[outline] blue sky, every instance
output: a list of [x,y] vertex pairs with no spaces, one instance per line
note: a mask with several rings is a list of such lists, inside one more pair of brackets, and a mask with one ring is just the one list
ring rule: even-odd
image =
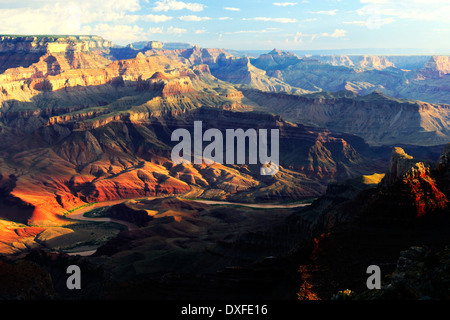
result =
[[204,47],[213,47],[243,50],[269,50],[273,48],[288,50],[314,50],[356,48],[416,48],[438,53],[450,53],[450,0],[430,0],[426,1],[412,0],[272,0],[186,0],[111,0],[107,1],[91,0],[71,1],[61,0],[49,1],[27,0],[23,1],[7,0],[0,0],[0,34],[96,34],[121,45],[142,40],[155,40],[171,42],[186,42]]

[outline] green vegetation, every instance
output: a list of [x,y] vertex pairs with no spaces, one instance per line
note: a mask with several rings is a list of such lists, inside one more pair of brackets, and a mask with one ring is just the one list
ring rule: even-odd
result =
[[83,205],[73,208],[67,211],[62,215],[67,216],[74,212],[83,208],[91,206],[95,204],[97,204],[97,202],[93,202],[91,203],[87,203]]
[[107,217],[106,213],[105,213],[109,206],[107,207],[97,208],[89,211],[84,214],[85,217],[94,218]]

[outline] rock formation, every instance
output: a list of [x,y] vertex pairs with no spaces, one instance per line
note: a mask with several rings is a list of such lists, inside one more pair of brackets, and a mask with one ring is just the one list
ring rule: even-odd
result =
[[[426,293],[442,298],[441,292],[428,287],[431,291],[424,290],[422,286],[431,281],[429,277],[433,274],[423,269],[423,278],[417,274],[408,278],[403,272],[417,272],[426,250],[412,248],[401,253],[402,257],[397,261],[400,252],[414,246],[429,246],[441,251],[450,240],[446,230],[449,226],[449,192],[441,187],[448,184],[448,172],[436,170],[435,166],[425,167],[423,163],[405,154],[403,150],[394,148],[391,161],[384,179],[379,185],[363,191],[354,196],[342,200],[333,207],[323,208],[320,214],[330,217],[346,216],[345,224],[333,224],[331,228],[317,229],[320,236],[315,237],[313,249],[308,259],[302,260],[299,270],[303,278],[298,294],[299,299],[330,299],[339,291],[354,292],[348,298],[363,299],[378,298],[398,299],[410,297],[415,300]],[[391,277],[392,285],[378,292],[367,292],[364,281],[367,276],[365,272],[367,267],[373,264],[380,266],[384,274],[395,272]],[[300,221],[300,216],[308,217],[308,211],[315,210],[314,206],[293,216],[291,222]],[[447,144],[441,160],[449,152]],[[412,260],[407,266],[407,258]],[[437,168],[441,168],[439,160]],[[337,297],[343,297],[341,292]]]
[[350,56],[342,55],[337,56],[333,55],[334,56],[311,56],[316,59],[322,62],[335,66],[343,66],[352,67],[363,70],[369,70],[373,69],[378,70],[382,70],[391,67],[395,67],[395,65],[391,60],[390,62],[390,57],[383,56],[369,55],[362,55],[364,56],[354,55]]
[[417,145],[441,145],[447,143],[450,138],[450,106],[432,104],[416,101],[398,99],[387,96],[380,92],[374,92],[365,96],[359,96],[349,91],[342,91],[330,93],[318,93],[303,95],[294,95],[283,93],[270,93],[253,90],[244,90],[244,95],[268,111],[278,113],[288,120],[354,134],[362,137],[369,143],[373,145],[389,145],[401,143]]
[[440,56],[434,55],[436,56],[432,56],[428,62],[419,71],[423,76],[433,78],[440,78],[450,73],[450,57],[448,56]]
[[0,74],[10,68],[23,67],[27,67],[36,62],[44,55],[65,55],[70,57],[78,54],[81,52],[87,53],[94,52],[100,53],[109,50],[112,46],[111,42],[97,36],[0,36]]

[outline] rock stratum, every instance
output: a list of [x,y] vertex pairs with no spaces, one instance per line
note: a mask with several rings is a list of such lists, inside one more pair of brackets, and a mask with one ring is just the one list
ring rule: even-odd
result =
[[[202,59],[211,51],[194,47],[187,56],[190,62],[173,58],[179,55],[178,51],[166,55],[163,51],[151,54],[139,52],[131,59],[109,61],[97,52],[93,49],[75,51],[74,55],[48,50],[34,63],[27,67],[9,68],[1,76],[0,140],[2,196],[5,206],[1,216],[17,223],[45,226],[67,225],[66,216],[72,211],[89,203],[134,198],[180,194],[201,198],[240,201],[291,201],[314,197],[324,192],[328,179],[343,179],[375,170],[384,162],[382,153],[376,153],[359,137],[349,134],[335,134],[324,129],[287,122],[280,117],[269,113],[252,112],[257,105],[233,84],[214,77],[206,61],[189,59],[199,51]],[[272,177],[261,177],[258,166],[208,165],[174,165],[169,155],[174,143],[170,140],[171,132],[178,128],[186,128],[191,131],[196,120],[219,130],[238,129],[278,128],[280,132],[281,167],[278,174]],[[216,62],[220,60],[223,52],[216,52]],[[12,213],[23,207],[20,214]]]
[[[59,285],[52,287],[52,280],[62,273],[54,264],[80,262],[79,258],[53,252],[97,252],[85,262],[93,281],[87,297],[118,298],[149,287],[148,298],[190,296],[211,297],[212,289],[205,284],[215,284],[216,296],[327,299],[347,288],[361,292],[362,267],[372,263],[386,264],[392,273],[400,251],[416,245],[442,246],[446,242],[449,201],[449,146],[449,142],[448,58],[439,56],[410,58],[365,56],[299,57],[292,53],[275,50],[258,57],[238,57],[222,49],[209,49],[179,44],[171,47],[156,42],[120,48],[97,36],[1,36],[0,49],[0,253],[19,259],[17,264],[8,260],[0,262],[0,273],[15,279],[22,269],[27,270],[26,297],[73,297]],[[204,130],[215,127],[225,135],[227,129],[279,129],[279,171],[273,177],[260,175],[261,164],[175,164],[171,157],[173,131],[182,128],[193,134],[195,121],[202,121]],[[246,208],[245,204],[301,201],[317,199],[305,209],[280,208]],[[98,222],[73,220],[70,215],[88,211]],[[224,203],[209,205],[190,198],[240,203],[239,207]],[[10,298],[19,294],[0,286],[0,296]],[[37,284],[42,290],[32,291]]]
[[449,141],[450,133],[450,105],[442,104],[432,104],[424,102],[390,97],[379,91],[363,96],[358,95],[347,90],[330,93],[318,93],[299,95],[280,93],[263,92],[250,89],[243,91],[246,97],[258,104],[262,110],[270,110],[281,115],[287,120],[327,128],[334,131],[351,133],[364,138],[370,145],[390,145],[402,143],[417,145],[435,145],[444,144]]
[[[352,299],[419,299],[427,296],[431,299],[448,299],[448,291],[442,291],[443,286],[430,279],[439,277],[446,282],[440,273],[439,260],[425,262],[425,267],[420,275],[415,272],[421,272],[417,267],[416,260],[424,259],[427,249],[429,258],[445,251],[450,239],[445,231],[449,225],[449,206],[448,169],[447,165],[448,149],[447,144],[437,162],[424,162],[407,155],[402,148],[393,148],[391,160],[385,175],[378,184],[351,195],[329,189],[324,197],[317,201],[317,203],[291,219],[305,224],[304,217],[315,217],[321,229],[317,229],[313,249],[308,258],[302,258],[299,269],[302,279],[298,296],[300,300],[341,298]],[[380,266],[383,271],[383,289],[378,292],[368,292],[364,280],[366,267],[373,264]],[[411,259],[410,266],[405,265],[406,258]],[[323,206],[332,199],[333,206]]]
[[[12,279],[22,274],[22,293],[33,299],[45,297],[76,299],[115,299],[135,297],[135,292],[139,290],[139,297],[149,299],[192,299],[249,298],[317,300],[344,299],[448,299],[448,257],[449,197],[448,144],[437,162],[421,161],[410,156],[401,148],[394,148],[385,174],[368,175],[337,183],[330,184],[325,194],[303,209],[258,210],[241,207],[233,208],[203,204],[193,201],[171,197],[163,199],[130,201],[126,203],[127,210],[146,211],[153,217],[145,226],[135,230],[120,233],[98,249],[90,259],[34,250],[14,262],[5,261],[0,264],[0,272]],[[78,293],[70,292],[56,280],[64,273],[64,266],[74,264],[82,265],[88,277],[96,280],[89,283],[89,290]],[[365,282],[367,278],[366,267],[373,264],[380,265],[383,274],[382,289],[368,291]],[[15,288],[3,286],[0,290],[2,297],[14,298],[19,294]],[[113,206],[107,211],[114,211],[120,207]]]
[[8,69],[18,67],[28,67],[32,64],[38,62],[41,57],[47,54],[51,54],[71,56],[81,52],[88,53],[94,52],[100,54],[107,52],[113,46],[112,42],[97,36],[20,36],[2,35],[0,38],[0,72],[2,73]]

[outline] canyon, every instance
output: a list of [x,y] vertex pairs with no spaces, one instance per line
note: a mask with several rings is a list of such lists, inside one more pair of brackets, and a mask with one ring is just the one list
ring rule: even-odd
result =
[[[362,276],[349,278],[369,262],[388,265],[386,272],[395,272],[395,260],[408,246],[427,245],[437,250],[449,241],[444,228],[448,227],[450,112],[450,61],[448,56],[301,56],[275,49],[257,57],[239,55],[232,51],[177,43],[143,42],[121,48],[98,36],[4,36],[0,38],[0,274],[16,277],[24,267],[29,298],[55,297],[72,298],[123,298],[146,287],[146,298],[194,296],[198,298],[230,296],[293,299],[329,299],[339,291],[350,287],[362,294]],[[224,135],[227,129],[279,130],[279,167],[275,175],[261,175],[261,164],[237,163],[175,163],[170,155],[177,142],[170,138],[180,128],[194,135],[196,121],[201,121],[204,130],[216,129]],[[61,276],[64,263],[82,264],[92,282],[85,296],[75,296],[53,280]],[[0,285],[0,297],[15,297],[14,289]],[[80,212],[90,219],[76,219]],[[406,235],[401,242],[394,234]],[[82,258],[77,252],[90,253]],[[245,154],[245,161],[255,155]]]

